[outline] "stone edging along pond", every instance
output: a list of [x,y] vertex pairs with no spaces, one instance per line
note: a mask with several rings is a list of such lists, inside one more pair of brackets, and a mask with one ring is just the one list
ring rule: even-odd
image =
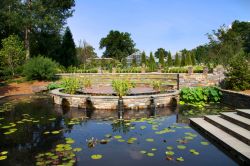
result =
[[[117,96],[102,96],[80,95],[74,95],[66,94],[61,92],[62,89],[55,89],[50,92],[51,97],[52,95],[53,101],[54,103],[60,105],[66,105],[72,107],[85,108],[102,109],[113,110],[117,109],[118,105],[118,101],[119,97]],[[152,96],[153,98],[156,106],[159,107],[171,106],[176,105],[179,100],[179,91],[176,90],[171,92],[160,94],[148,95],[128,96],[124,96],[123,99],[125,109],[133,109],[133,110],[150,108],[150,106],[152,103]]]

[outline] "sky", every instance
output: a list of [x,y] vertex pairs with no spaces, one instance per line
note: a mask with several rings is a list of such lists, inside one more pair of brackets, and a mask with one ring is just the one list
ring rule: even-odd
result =
[[95,48],[95,50],[100,57],[105,49],[99,50],[99,43],[102,38],[107,36],[110,30],[116,30],[130,33],[133,40],[136,44],[136,48],[149,54],[151,51],[154,52],[159,48],[163,48],[172,52],[172,54],[185,48],[188,49],[192,49],[208,42],[206,34],[211,32],[217,29],[224,24],[228,27],[235,20],[246,21],[250,21],[250,0],[76,0],[73,16],[67,20],[67,26],[70,27],[76,46],[79,46],[79,42],[84,40]]

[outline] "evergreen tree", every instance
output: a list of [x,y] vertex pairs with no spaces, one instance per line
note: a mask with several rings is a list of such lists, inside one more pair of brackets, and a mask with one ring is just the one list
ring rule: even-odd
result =
[[192,53],[191,54],[192,65],[195,66],[196,64],[195,55],[196,54]]
[[192,62],[190,53],[188,53],[186,54],[185,65],[187,66],[192,65]]
[[181,66],[185,66],[185,60],[186,62],[185,58],[186,60],[185,55],[185,54],[182,53],[181,58]]
[[150,70],[151,71],[155,71],[156,69],[156,65],[154,57],[152,52],[150,52],[149,63],[148,61],[148,66]]
[[76,65],[77,63],[76,51],[75,44],[73,40],[72,34],[69,28],[70,27],[67,27],[64,34],[62,43],[61,54],[60,62],[63,66],[67,67],[71,65]]
[[143,50],[141,57],[141,66],[144,64],[146,67],[147,60],[145,52]]
[[136,57],[134,56],[132,60],[132,65],[131,63],[132,67],[136,67],[137,66]]
[[179,57],[178,53],[176,53],[175,56],[175,66],[178,67],[179,67],[181,63]]
[[159,64],[162,65],[160,66],[164,68],[165,67],[164,56],[165,58],[163,50],[160,50],[159,57]]
[[127,59],[125,58],[123,58],[121,64],[122,62],[122,67],[125,68],[127,67]]
[[167,63],[169,67],[173,65],[172,60],[171,54],[170,51],[168,52]]

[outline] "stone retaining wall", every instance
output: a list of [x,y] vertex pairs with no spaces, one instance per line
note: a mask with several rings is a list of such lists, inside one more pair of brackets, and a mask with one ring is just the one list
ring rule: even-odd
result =
[[[60,92],[60,89],[55,89],[50,92],[51,95],[55,104],[63,105],[67,105],[71,107],[85,108],[104,109],[114,110],[117,109],[118,103],[118,96],[100,96],[78,95],[71,95]],[[158,106],[156,107],[162,107],[175,105],[179,100],[179,91],[173,91],[173,92],[162,94],[151,95],[129,96],[124,96],[123,99],[125,109],[129,109],[136,110],[149,108],[151,103],[151,97],[153,97],[156,105]]]
[[221,89],[222,95],[223,93],[222,99],[222,103],[233,106],[234,107],[240,109],[250,109],[250,95],[228,90],[225,90]]

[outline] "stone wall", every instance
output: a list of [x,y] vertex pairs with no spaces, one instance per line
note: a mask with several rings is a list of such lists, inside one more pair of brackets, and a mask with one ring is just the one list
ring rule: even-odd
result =
[[221,89],[222,95],[223,93],[222,99],[222,103],[233,106],[234,107],[240,109],[250,109],[250,95],[228,90],[225,90]]
[[[107,109],[109,110],[113,110],[117,109],[118,105],[118,96],[100,96],[78,95],[71,95],[60,92],[60,89],[55,89],[50,92],[51,95],[55,104],[63,105],[67,105],[71,107],[86,108],[91,108],[99,110],[103,110]],[[156,107],[163,107],[176,105],[176,104],[179,100],[179,91],[174,91],[168,93],[152,95],[129,96],[124,96],[123,99],[125,109],[139,110],[142,109],[150,108],[150,105],[152,101],[153,96]]]

